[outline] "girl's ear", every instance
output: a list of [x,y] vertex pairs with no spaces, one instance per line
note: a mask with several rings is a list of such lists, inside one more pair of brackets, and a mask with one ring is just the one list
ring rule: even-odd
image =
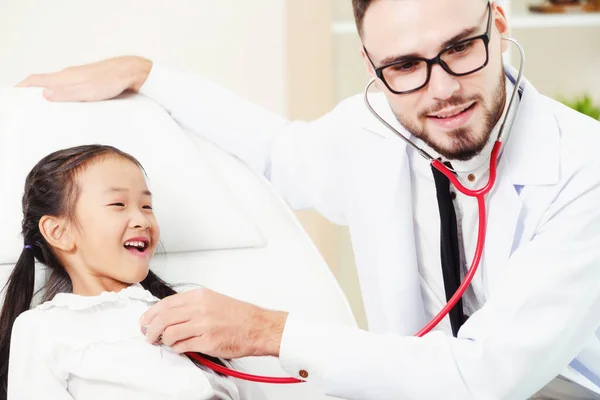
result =
[[47,242],[51,247],[59,249],[66,252],[69,252],[73,250],[75,246],[73,239],[72,231],[68,222],[65,218],[49,216],[44,216],[40,219],[39,226],[39,230]]

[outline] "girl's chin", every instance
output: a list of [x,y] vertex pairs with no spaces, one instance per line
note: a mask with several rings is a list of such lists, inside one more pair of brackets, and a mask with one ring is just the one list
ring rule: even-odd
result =
[[118,278],[118,280],[125,283],[130,285],[139,283],[148,277],[149,269],[147,266],[145,268],[141,268],[137,265],[136,267],[129,269],[126,274],[122,274]]

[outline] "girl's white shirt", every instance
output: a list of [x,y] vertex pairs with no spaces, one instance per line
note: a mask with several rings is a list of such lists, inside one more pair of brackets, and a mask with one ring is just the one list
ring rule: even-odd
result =
[[137,283],[118,292],[107,292],[91,297],[65,293],[57,294],[52,301],[46,302],[20,315],[15,322],[12,334],[8,380],[8,400],[31,400],[35,399],[136,400],[227,400],[264,399],[262,392],[254,385],[243,384],[237,380],[219,376],[210,370],[193,364],[186,356],[175,353],[169,347],[149,344],[141,331],[138,321],[142,314],[159,300]]

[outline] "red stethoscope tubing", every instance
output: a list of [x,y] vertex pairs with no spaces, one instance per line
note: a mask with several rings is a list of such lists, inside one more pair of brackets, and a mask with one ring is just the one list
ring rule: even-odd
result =
[[248,374],[225,367],[206,359],[199,354],[190,352],[186,354],[189,358],[196,362],[209,368],[216,372],[220,373],[227,376],[253,382],[276,384],[284,384],[301,383],[305,381],[289,377],[271,377]]
[[[487,184],[483,187],[479,189],[473,190],[468,189],[458,181],[457,177],[445,166],[438,160],[433,160],[432,165],[446,176],[452,183],[457,190],[466,195],[477,199],[479,213],[478,234],[475,253],[470,267],[463,281],[455,293],[448,302],[433,319],[413,336],[421,337],[429,332],[442,321],[463,295],[472,281],[478,269],[482,255],[485,242],[486,230],[486,218],[485,197],[491,190],[495,183],[498,157],[502,144],[498,139],[495,143],[491,153],[490,160],[489,178]],[[224,375],[244,380],[262,383],[279,384],[301,383],[305,381],[289,377],[269,377],[249,374],[227,368],[210,361],[206,359],[197,353],[186,353],[186,355],[194,361]]]
[[460,183],[455,175],[438,160],[433,160],[432,165],[446,176],[450,180],[457,190],[466,195],[477,199],[479,213],[478,234],[475,253],[470,267],[463,281],[455,293],[448,302],[433,319],[418,332],[414,336],[421,337],[431,331],[445,317],[461,298],[471,283],[478,269],[485,243],[486,229],[486,218],[485,195],[489,193],[495,184],[498,157],[502,144],[498,139],[495,143],[491,153],[490,160],[489,178],[487,184],[482,188],[475,190],[471,190],[466,188]]

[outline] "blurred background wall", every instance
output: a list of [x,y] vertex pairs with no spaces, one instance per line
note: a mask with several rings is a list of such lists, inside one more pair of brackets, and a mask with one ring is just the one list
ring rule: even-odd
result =
[[1,0],[0,7],[0,84],[10,84],[33,72],[46,72],[60,69],[70,65],[95,61],[101,58],[127,54],[140,55],[209,77],[268,108],[281,113],[286,113],[286,79],[285,74],[286,36],[285,1],[279,0],[242,1],[238,0],[105,0],[101,1],[81,0]]

